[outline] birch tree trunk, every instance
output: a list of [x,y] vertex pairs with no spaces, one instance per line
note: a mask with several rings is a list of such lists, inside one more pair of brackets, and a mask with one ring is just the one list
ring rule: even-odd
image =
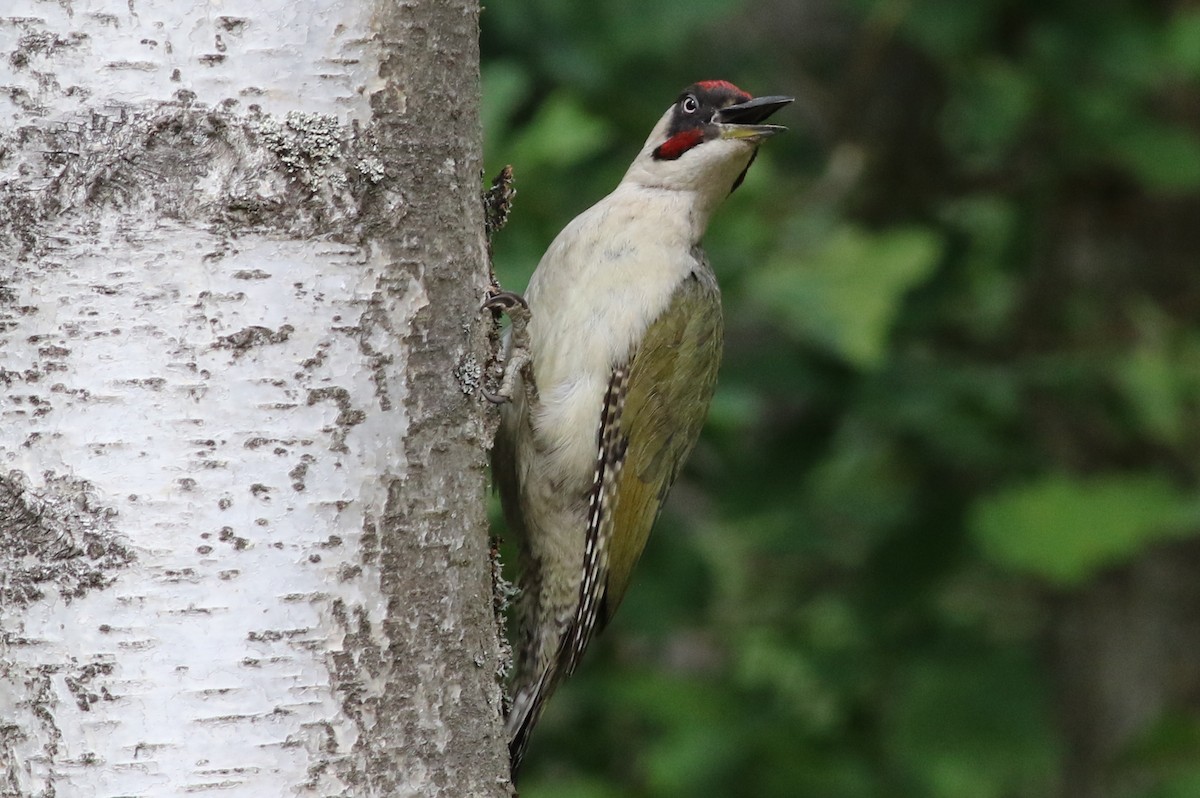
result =
[[184,2],[165,0],[9,0],[0,22],[0,795],[477,796],[510,794],[496,677],[499,659],[483,502],[486,411],[474,394],[488,334],[474,312],[486,286],[479,180],[477,5],[473,0],[296,0]]

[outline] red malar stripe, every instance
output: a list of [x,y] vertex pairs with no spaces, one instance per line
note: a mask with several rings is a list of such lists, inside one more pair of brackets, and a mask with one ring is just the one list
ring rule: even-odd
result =
[[685,152],[703,141],[703,131],[699,129],[690,129],[679,133],[670,138],[654,151],[654,156],[661,160],[676,160]]

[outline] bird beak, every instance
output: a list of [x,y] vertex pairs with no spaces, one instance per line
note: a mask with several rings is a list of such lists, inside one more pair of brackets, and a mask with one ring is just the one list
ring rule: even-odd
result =
[[794,98],[781,96],[768,96],[752,99],[742,103],[726,107],[718,111],[715,121],[720,129],[720,138],[725,139],[746,140],[754,142],[786,130],[785,126],[759,124],[781,108],[793,102]]

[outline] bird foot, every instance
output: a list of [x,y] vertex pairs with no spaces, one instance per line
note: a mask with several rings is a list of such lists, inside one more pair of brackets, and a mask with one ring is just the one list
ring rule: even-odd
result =
[[494,404],[503,404],[511,400],[518,378],[531,362],[531,358],[527,326],[530,318],[528,303],[520,294],[508,291],[498,291],[487,298],[480,307],[480,312],[491,311],[495,316],[505,312],[511,320],[511,329],[503,372],[497,391],[493,393],[486,388],[482,388],[481,392],[485,399]]

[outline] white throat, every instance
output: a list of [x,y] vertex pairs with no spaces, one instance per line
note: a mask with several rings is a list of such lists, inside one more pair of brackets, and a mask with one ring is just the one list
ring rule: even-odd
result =
[[655,127],[623,178],[617,190],[642,189],[648,202],[652,202],[651,195],[657,192],[670,192],[661,201],[678,209],[680,205],[686,207],[685,215],[693,232],[692,243],[697,243],[703,235],[713,212],[729,194],[738,178],[748,166],[755,150],[755,145],[745,141],[719,139],[702,142],[674,160],[655,159],[654,150],[667,139],[667,130],[671,120],[671,109],[667,110]]

